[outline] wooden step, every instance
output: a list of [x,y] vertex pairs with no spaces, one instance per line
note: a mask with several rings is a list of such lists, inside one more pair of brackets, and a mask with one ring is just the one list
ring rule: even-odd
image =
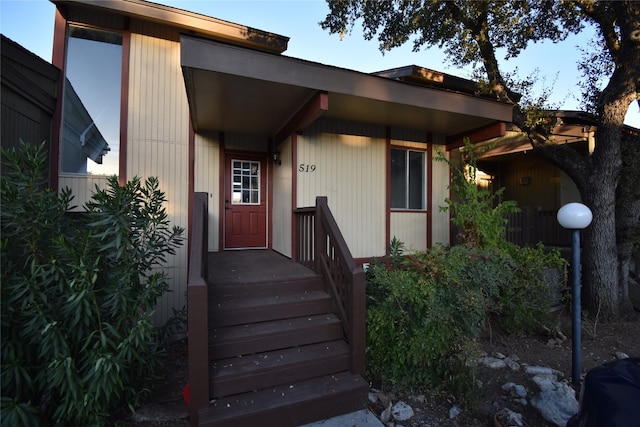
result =
[[294,383],[241,394],[213,401],[208,407],[199,413],[200,426],[219,427],[263,427],[268,426],[293,427],[347,413],[365,408],[368,386],[363,378],[348,371]]
[[209,354],[210,360],[214,360],[292,347],[321,342],[338,340],[343,338],[343,332],[340,320],[334,314],[324,314],[296,318],[225,327],[212,330],[209,339]]
[[315,275],[310,277],[286,279],[279,281],[266,280],[261,282],[222,284],[217,284],[209,287],[209,302],[211,306],[215,306],[218,299],[228,297],[251,296],[258,296],[280,294],[292,293],[308,291],[316,291],[323,290],[325,286],[322,280],[321,276]]
[[295,293],[280,293],[269,296],[226,297],[218,300],[218,304],[210,307],[210,325],[217,328],[228,326],[268,321],[327,313],[331,311],[332,302],[330,295],[323,291],[306,291]]
[[210,392],[212,397],[218,397],[266,388],[348,370],[349,366],[349,346],[345,341],[339,340],[308,345],[247,356],[224,359],[216,361],[212,367],[210,382]]

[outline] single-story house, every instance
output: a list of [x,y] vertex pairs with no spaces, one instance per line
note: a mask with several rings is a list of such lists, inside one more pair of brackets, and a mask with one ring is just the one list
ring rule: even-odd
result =
[[[156,321],[162,323],[186,304],[188,288],[191,425],[295,425],[351,410],[366,401],[366,386],[360,377],[364,368],[364,294],[362,265],[385,254],[393,236],[413,250],[422,250],[450,240],[449,214],[438,209],[449,194],[449,172],[446,163],[433,161],[438,149],[445,152],[462,145],[463,136],[477,142],[504,135],[513,106],[476,94],[472,82],[415,65],[369,74],[285,56],[289,38],[179,9],[140,0],[101,1],[81,0],[51,0],[56,6],[52,65],[63,71],[53,122],[51,182],[54,188],[71,187],[79,206],[91,196],[91,190],[115,173],[122,183],[133,177],[157,176],[168,200],[168,212],[172,223],[188,227],[189,242],[168,260],[166,267],[173,291],[161,298]],[[240,364],[226,360],[242,354],[248,370],[263,364],[265,351],[283,351],[295,347],[295,366],[279,371],[228,373],[223,367]],[[282,302],[295,297],[278,295],[268,301],[243,302],[241,310],[224,311],[240,299],[234,292],[242,288],[243,298],[262,296],[272,287],[263,281],[280,274],[288,277],[272,286],[278,292],[298,282],[298,302],[284,307]],[[252,336],[251,343],[220,344],[237,328],[257,330],[280,321],[276,335]],[[69,104],[75,93],[86,108],[88,124],[81,129],[70,124]],[[289,398],[287,409],[265,394],[251,394],[240,404],[240,393],[269,393],[268,388],[279,386]],[[314,266],[322,281],[290,266],[278,271],[274,266],[292,260]],[[314,330],[289,329],[308,320],[321,322]],[[320,308],[301,311],[312,295],[322,300]],[[317,353],[332,350],[341,353],[329,362],[318,358]],[[338,383],[351,387],[342,394]],[[311,359],[300,359],[306,348]],[[225,274],[231,282],[218,283]],[[323,335],[325,341],[309,340]],[[332,263],[317,260],[331,257]]]
[[[64,105],[59,106],[53,141],[52,180],[56,188],[71,187],[79,205],[90,196],[94,184],[104,184],[106,175],[117,174],[122,182],[134,176],[158,176],[169,201],[168,213],[174,223],[184,226],[189,224],[189,207],[195,191],[209,194],[208,243],[210,251],[244,248],[268,248],[293,258],[293,209],[315,205],[315,197],[325,195],[355,259],[362,263],[384,254],[393,235],[417,251],[449,240],[448,214],[438,211],[448,193],[449,174],[445,163],[434,163],[435,148],[456,145],[464,135],[479,140],[501,135],[511,118],[512,106],[474,95],[470,82],[416,66],[379,73],[367,74],[284,56],[288,38],[193,13],[140,0],[111,2],[52,0],[56,7],[53,64],[64,73],[82,99],[109,148],[101,152],[102,165],[87,157],[84,167],[67,166],[66,152],[74,149],[66,138]],[[160,314],[184,304],[187,263],[187,245],[167,264],[176,289],[162,304]]]

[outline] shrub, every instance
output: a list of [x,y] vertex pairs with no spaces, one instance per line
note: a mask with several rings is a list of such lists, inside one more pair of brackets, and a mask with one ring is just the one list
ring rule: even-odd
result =
[[442,152],[438,152],[436,160],[446,162],[449,166],[452,175],[450,187],[456,198],[452,199],[445,199],[447,206],[439,207],[443,211],[449,211],[451,215],[451,222],[459,228],[458,238],[460,242],[479,247],[501,247],[506,243],[505,236],[507,221],[505,215],[520,211],[515,201],[506,201],[500,200],[505,188],[492,192],[488,190],[478,188],[476,180],[478,155],[474,152],[475,148],[470,142],[468,138],[464,138],[466,160],[466,166],[460,167],[446,158]]
[[547,250],[541,243],[534,247],[522,247],[508,243],[505,251],[514,261],[510,280],[508,284],[500,288],[496,302],[501,327],[507,333],[517,335],[528,335],[538,332],[541,324],[547,323],[549,316],[549,307],[554,304],[550,279],[560,280],[561,284],[565,283],[564,274],[566,263],[557,249]]
[[458,245],[453,247],[437,246],[427,252],[414,254],[406,258],[402,265],[389,269],[379,265],[372,266],[368,274],[367,349],[368,375],[394,387],[428,387],[452,393],[463,401],[472,399],[475,387],[475,366],[472,362],[478,356],[478,339],[490,313],[495,313],[503,329],[510,333],[529,333],[536,329],[548,313],[548,290],[541,274],[545,266],[560,266],[563,262],[558,253],[545,253],[543,246],[535,248],[483,249],[466,245]]
[[106,189],[98,189],[81,215],[68,214],[72,198],[68,188],[57,194],[46,187],[46,157],[41,146],[32,147],[22,143],[22,152],[2,151],[6,163],[1,185],[2,205],[1,227],[2,235],[2,311],[1,316],[2,338],[2,425],[102,425],[110,413],[127,405],[133,409],[144,395],[159,357],[151,318],[157,299],[168,289],[167,278],[158,268],[182,243],[182,228],[170,226],[163,206],[166,200],[155,177],[143,181],[136,177],[121,188],[115,177],[110,178]]
[[391,385],[401,387],[414,387],[427,386],[451,392],[463,400],[471,396],[475,385],[475,367],[468,362],[476,356],[478,336],[499,286],[508,280],[509,266],[499,264],[509,262],[509,258],[497,258],[501,255],[496,251],[484,252],[476,248],[461,245],[453,247],[439,246],[426,253],[417,253],[407,258],[402,268],[386,269],[375,265],[370,273],[369,306],[367,313],[367,350],[369,374]]

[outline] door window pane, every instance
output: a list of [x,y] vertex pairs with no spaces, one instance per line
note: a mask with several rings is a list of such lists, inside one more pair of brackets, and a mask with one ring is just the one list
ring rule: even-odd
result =
[[232,204],[260,204],[260,162],[232,160]]
[[118,175],[119,171],[120,106],[122,55],[122,34],[74,26],[70,26],[66,54],[66,66],[61,151],[61,172],[66,173],[109,175]]

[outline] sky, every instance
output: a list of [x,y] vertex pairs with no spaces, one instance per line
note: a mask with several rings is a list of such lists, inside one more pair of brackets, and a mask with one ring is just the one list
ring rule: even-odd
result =
[[[319,24],[330,10],[324,0],[159,0],[155,2],[289,37],[288,48],[283,55],[368,73],[409,65],[416,65],[465,78],[470,78],[470,71],[457,68],[448,63],[444,54],[436,48],[425,48],[413,53],[411,42],[387,52],[381,54],[376,40],[366,41],[357,25],[352,33],[341,40],[339,36],[322,29]],[[586,34],[572,37],[561,43],[555,44],[548,42],[532,45],[516,59],[501,63],[505,71],[512,71],[517,67],[522,78],[537,70],[541,80],[536,89],[552,88],[551,102],[560,109],[579,110],[580,88],[575,84],[580,78],[577,64],[581,57],[580,47],[586,47],[592,42]],[[51,62],[54,14],[55,6],[47,0],[0,0],[0,32],[6,36],[47,61]],[[625,123],[640,129],[640,109],[635,101],[629,109]]]

